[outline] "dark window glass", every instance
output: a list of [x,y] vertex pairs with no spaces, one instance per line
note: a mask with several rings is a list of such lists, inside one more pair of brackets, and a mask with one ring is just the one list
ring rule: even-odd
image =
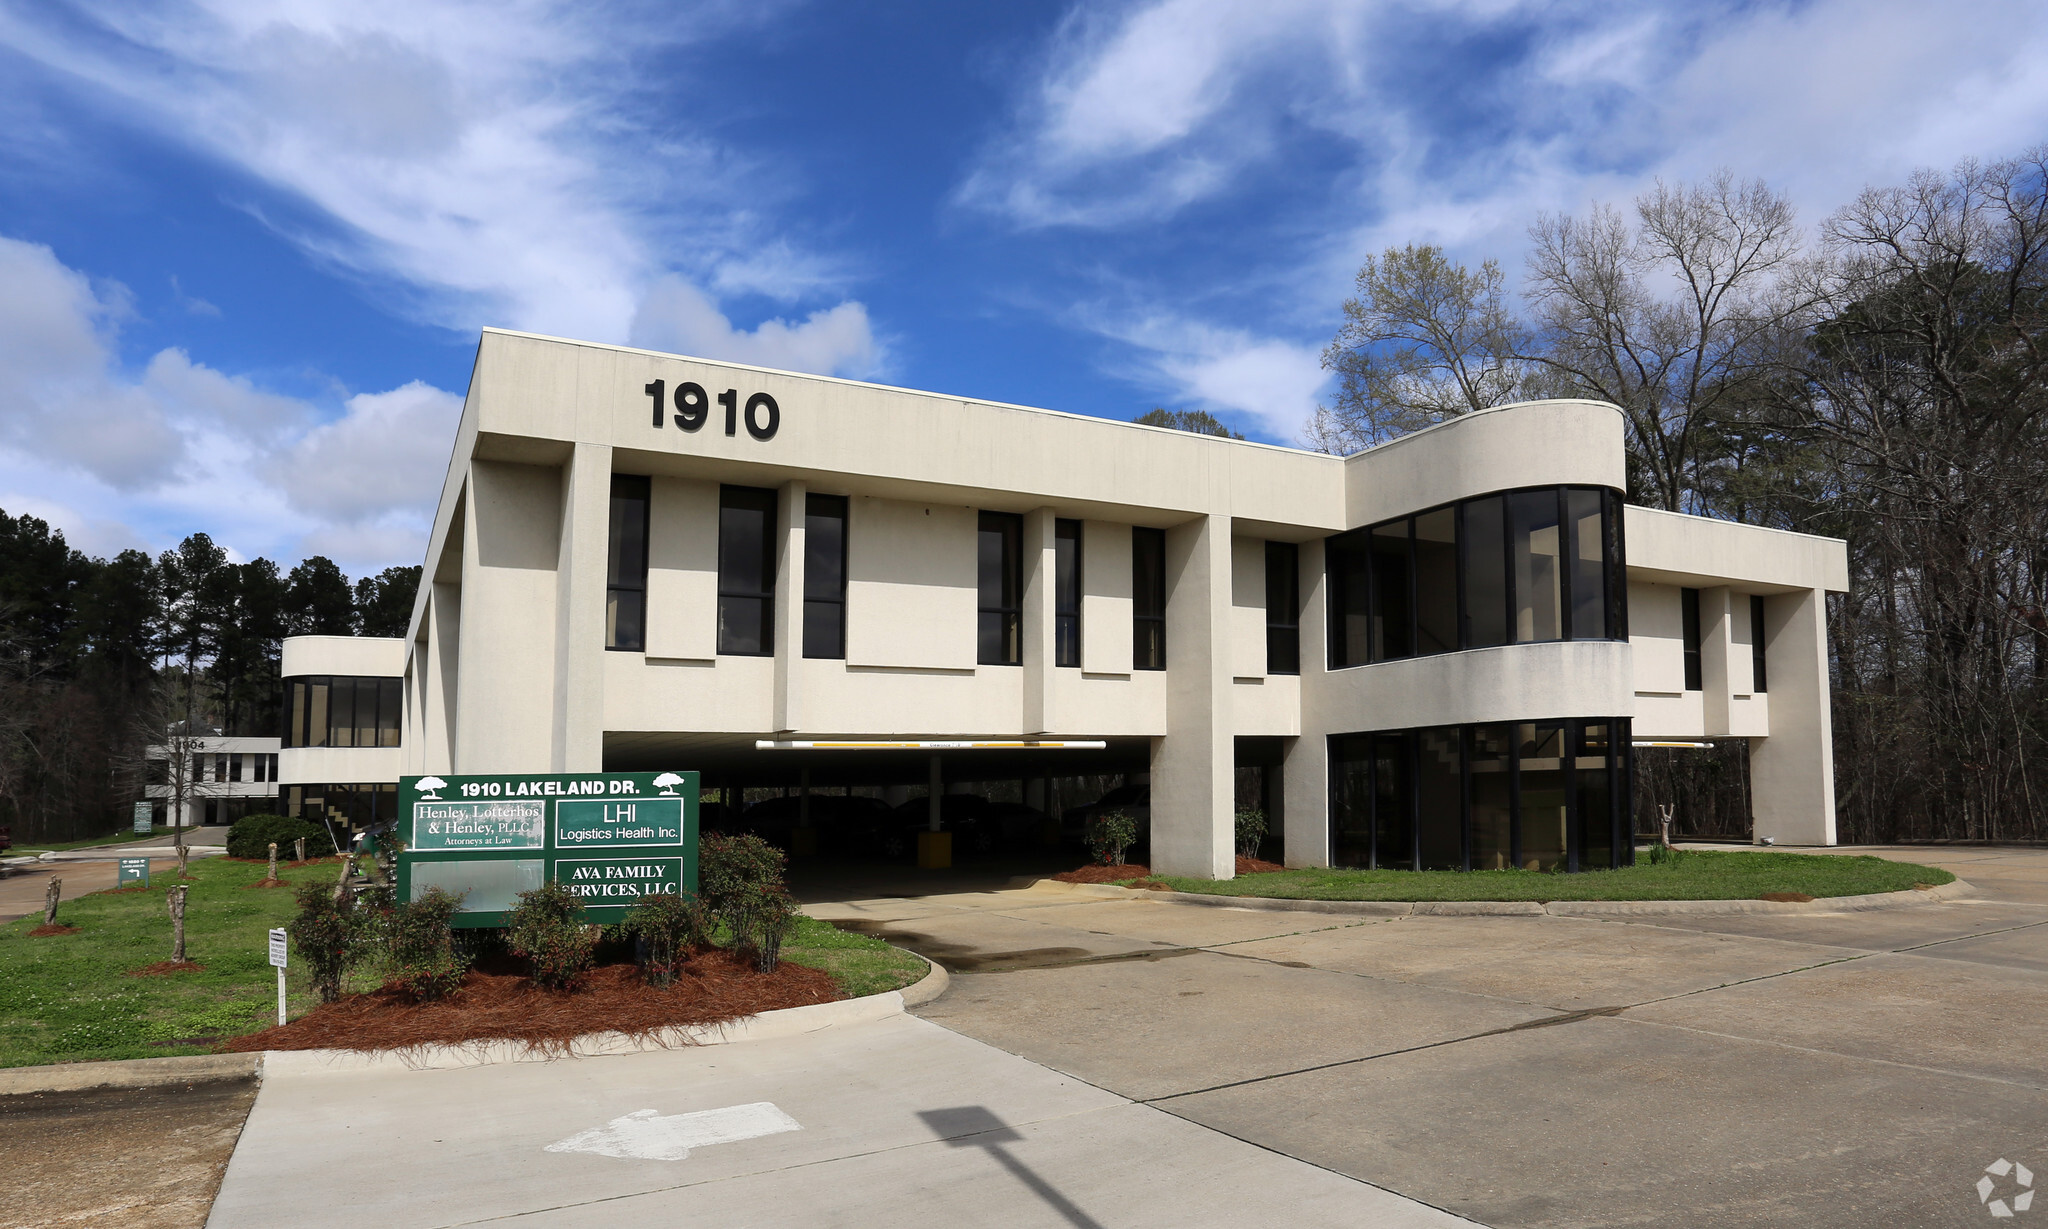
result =
[[846,497],[812,494],[806,496],[803,631],[803,654],[806,658],[843,659],[845,655],[846,542],[848,506]]
[[1379,868],[1414,869],[1412,812],[1414,803],[1410,767],[1411,736],[1402,734],[1373,735],[1374,791],[1374,865]]
[[1378,661],[1404,658],[1413,655],[1411,573],[1411,558],[1407,520],[1372,527],[1370,540],[1371,560],[1371,660]]
[[644,650],[650,479],[644,476],[614,474],[611,479],[606,619],[606,649],[638,652]]
[[309,702],[306,724],[309,746],[329,746],[329,700],[332,689],[330,678],[315,678],[310,681],[309,692]]
[[402,678],[385,678],[379,680],[378,745],[384,747],[396,747],[400,745],[400,735],[402,720]]
[[1416,653],[1424,656],[1458,649],[1458,586],[1456,509],[1453,505],[1414,517],[1414,550],[1416,619],[1415,624]]
[[1418,757],[1416,778],[1418,847],[1422,870],[1458,870],[1464,867],[1463,842],[1463,775],[1460,728],[1455,726],[1418,730]]
[[1372,819],[1373,813],[1371,739],[1366,736],[1351,735],[1330,737],[1331,826],[1330,845],[1332,866],[1366,868],[1372,864]]
[[1703,690],[1703,679],[1701,653],[1701,621],[1698,589],[1684,587],[1681,592],[1682,645],[1684,670],[1684,689],[1688,691]]
[[307,746],[306,722],[308,698],[308,684],[304,681],[293,681],[288,690],[289,715],[284,746],[294,748]]
[[773,616],[776,548],[776,492],[772,490],[727,486],[720,491],[718,641],[717,652],[727,655],[769,655],[773,654]]
[[1512,799],[1510,741],[1512,728],[1506,725],[1483,725],[1472,728],[1469,760],[1471,823],[1471,868],[1475,870],[1500,870],[1512,867]]
[[1135,669],[1160,670],[1166,667],[1165,608],[1166,602],[1165,553],[1165,531],[1156,528],[1134,527],[1132,544],[1134,633],[1133,664]]
[[1078,668],[1081,664],[1082,523],[1078,520],[1060,519],[1055,522],[1054,607],[1055,623],[1055,666]]
[[983,511],[979,516],[978,567],[979,604],[978,661],[982,664],[1021,665],[1021,550],[1022,518],[1014,514]]
[[1574,722],[1573,780],[1576,797],[1576,823],[1579,833],[1578,870],[1611,869],[1614,844],[1614,814],[1608,726],[1604,723]]
[[355,745],[359,747],[375,747],[381,745],[379,708],[382,695],[382,680],[373,678],[359,678],[356,682],[357,694],[355,720],[356,726]]
[[1579,488],[1566,490],[1567,517],[1572,531],[1569,575],[1571,614],[1570,635],[1576,639],[1599,639],[1607,637],[1606,616],[1608,605],[1605,589],[1606,575],[1604,560],[1607,539],[1603,522],[1604,491]]
[[352,747],[356,745],[354,740],[356,687],[353,677],[337,677],[330,680],[328,704],[328,736],[326,745],[334,747]]
[[1767,693],[1765,600],[1762,596],[1753,595],[1749,598],[1752,669],[1752,689],[1755,694]]
[[228,770],[227,781],[236,782],[243,780],[243,756],[238,753],[229,757],[227,766]]
[[1362,665],[1370,661],[1369,550],[1369,532],[1362,529],[1328,538],[1326,544],[1326,569],[1328,592],[1328,662],[1331,669]]
[[1505,500],[1498,495],[1466,502],[1462,507],[1464,542],[1464,595],[1465,621],[1463,645],[1468,648],[1491,647],[1507,643],[1508,618],[1506,581],[1507,563],[1505,528]]
[[1299,618],[1299,575],[1298,548],[1294,543],[1270,542],[1265,543],[1266,598],[1267,673],[1288,675],[1298,674],[1300,667]]
[[1560,532],[1558,491],[1517,492],[1508,496],[1511,550],[1513,562],[1512,583],[1515,606],[1514,639],[1520,643],[1562,639],[1561,581],[1562,547]]
[[[1604,492],[1607,513],[1604,526],[1607,538],[1608,597],[1607,632],[1610,639],[1624,640],[1628,638],[1628,605],[1625,538],[1623,529],[1625,520],[1623,500],[1617,493]],[[1633,855],[1633,844],[1624,844],[1624,864],[1629,864]]]
[[1516,725],[1518,784],[1518,827],[1517,854],[1524,869],[1548,871],[1556,867],[1566,854],[1568,805],[1563,722],[1541,722]]

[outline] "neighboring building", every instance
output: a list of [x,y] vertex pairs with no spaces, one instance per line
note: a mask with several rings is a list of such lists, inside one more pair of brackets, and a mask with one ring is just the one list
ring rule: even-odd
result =
[[361,828],[390,818],[395,810],[397,781],[401,770],[402,690],[406,641],[395,638],[300,636],[287,638],[282,645],[283,733],[278,779],[283,814]]
[[[1036,409],[493,330],[483,333],[406,642],[372,641],[341,665],[344,643],[287,642],[292,730],[284,756],[286,782],[384,783],[411,774],[699,769],[707,786],[922,784],[934,764],[924,750],[780,750],[762,741],[1101,741],[1101,748],[947,750],[948,780],[1149,772],[1152,866],[1165,873],[1230,876],[1236,767],[1265,767],[1289,864],[1593,867],[1632,856],[1628,787],[1633,741],[1748,738],[1755,831],[1787,845],[1835,841],[1823,595],[1847,586],[1842,542],[1624,506],[1624,421],[1610,405],[1543,401],[1470,414],[1347,458]],[[315,716],[314,675],[386,681],[404,676],[403,746],[379,681],[375,750],[359,706],[349,726]]]
[[177,822],[170,812],[175,803],[171,755],[191,756],[185,775],[184,827],[230,824],[246,814],[276,811],[278,792],[280,739],[196,734],[189,738],[175,737],[167,744],[145,748],[146,778],[145,797],[154,803],[155,822],[166,826]]

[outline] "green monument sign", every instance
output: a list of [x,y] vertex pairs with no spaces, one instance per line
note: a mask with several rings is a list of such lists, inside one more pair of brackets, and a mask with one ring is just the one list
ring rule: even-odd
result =
[[465,898],[455,926],[502,926],[519,893],[553,879],[581,896],[593,922],[616,922],[643,895],[696,892],[699,774],[666,772],[463,776],[407,776],[400,780],[398,892],[407,901],[436,885]]

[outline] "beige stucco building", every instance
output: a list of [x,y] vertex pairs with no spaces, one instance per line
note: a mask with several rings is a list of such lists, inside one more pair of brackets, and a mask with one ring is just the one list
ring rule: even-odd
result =
[[1236,765],[1269,764],[1289,864],[1604,866],[1630,857],[1627,785],[1632,741],[1748,738],[1756,834],[1792,845],[1834,841],[1823,594],[1847,585],[1842,542],[1624,506],[1623,422],[1610,405],[1541,401],[1475,413],[1347,458],[1011,405],[495,330],[484,332],[437,513],[409,638],[360,672],[403,676],[403,735],[390,757],[411,774],[698,768],[708,784],[926,778],[919,752],[762,749],[764,740],[1100,742],[1101,748],[949,751],[945,772],[968,779],[1111,770],[1151,774],[1151,865],[1169,874],[1230,875]]

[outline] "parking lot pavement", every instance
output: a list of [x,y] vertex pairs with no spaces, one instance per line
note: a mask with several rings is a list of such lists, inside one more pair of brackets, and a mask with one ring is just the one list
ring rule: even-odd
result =
[[[1552,917],[1351,919],[1174,905],[1152,897],[1045,908],[1016,898],[1058,893],[985,893],[972,905],[932,896],[891,937],[948,951],[964,968],[947,996],[918,1010],[928,1019],[1181,1117],[1492,1225],[1944,1225],[1988,1220],[1976,1183],[2000,1157],[2048,1174],[2048,850],[1868,851],[1987,872],[1997,885],[1961,901],[1884,912],[1649,916],[1610,920]],[[996,940],[1014,933],[969,920],[976,911],[1098,935],[1104,955],[1050,964],[1017,961]],[[1115,955],[1116,937],[1157,945],[1152,955]]]
[[907,1015],[788,1038],[607,1057],[418,1071],[397,1064],[337,1070],[308,1055],[269,1055],[262,1089],[215,1203],[209,1229],[472,1226],[909,1226],[1235,1226],[1273,1224],[1446,1229],[1469,1221],[1239,1140]]

